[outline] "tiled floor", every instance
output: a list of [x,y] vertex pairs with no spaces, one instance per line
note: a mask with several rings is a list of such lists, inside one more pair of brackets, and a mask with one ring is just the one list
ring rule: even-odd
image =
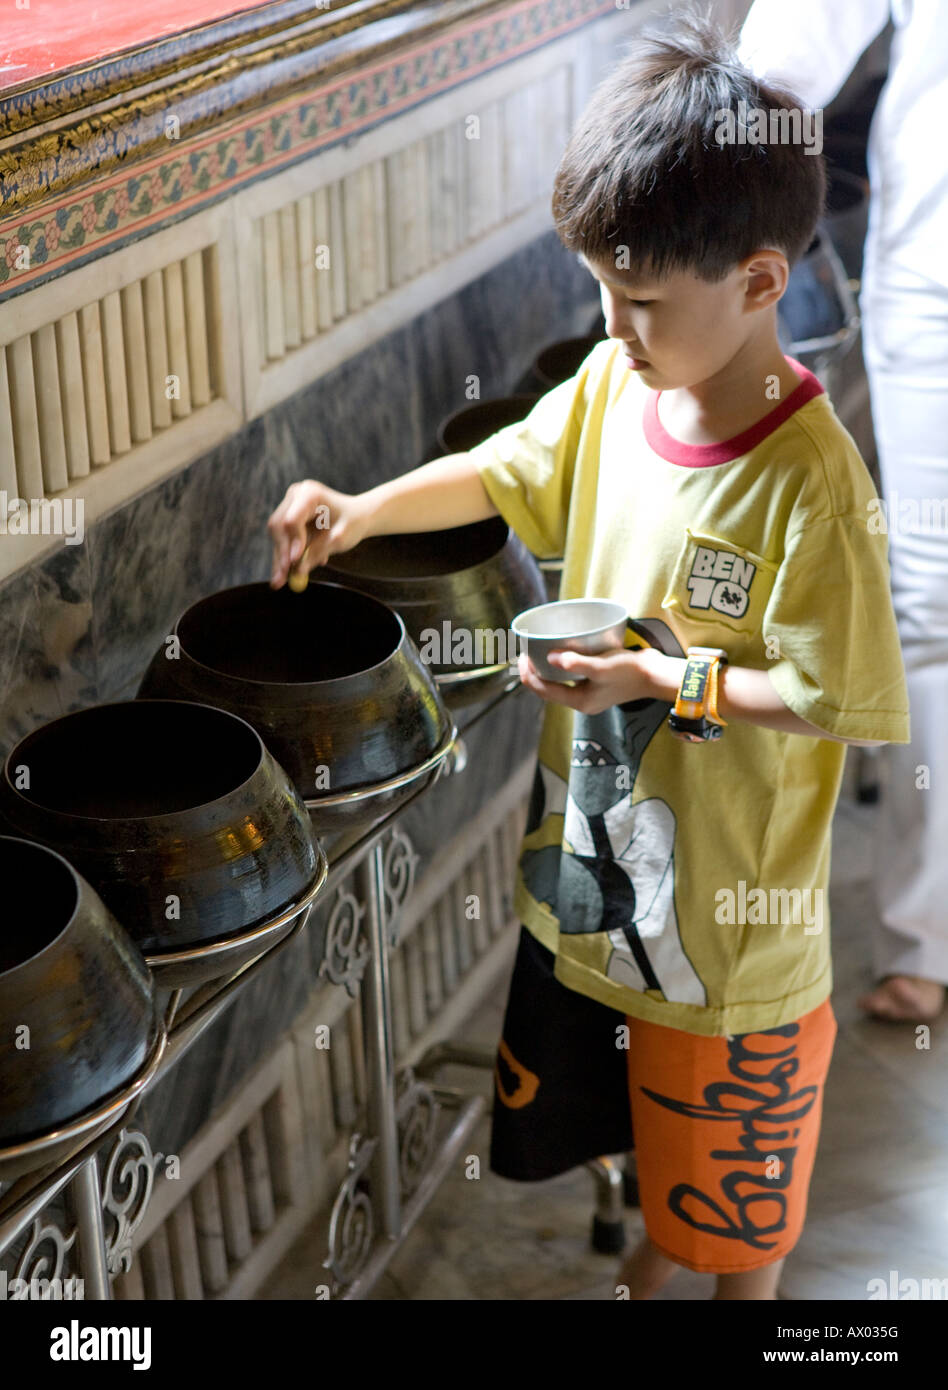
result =
[[[840,1030],[826,1092],[822,1137],[812,1184],[807,1226],[784,1271],[780,1294],[792,1300],[867,1299],[869,1281],[897,1270],[899,1278],[948,1278],[948,1015],[931,1029],[930,1049],[917,1047],[914,1027],[869,1022],[859,1011],[855,999],[870,980],[866,938],[871,909],[867,886],[873,810],[844,800],[837,813],[832,900],[836,989],[833,1000]],[[488,1172],[489,1118],[484,1117],[464,1150],[481,1156],[481,1178],[468,1181],[460,1159],[370,1295],[373,1300],[614,1300],[616,1258],[592,1252],[589,1236],[593,1205],[592,1180],[583,1168],[540,1184],[519,1185]],[[303,1236],[263,1292],[265,1298],[311,1298],[323,1250],[316,1241]],[[495,1045],[502,1025],[506,980],[463,1030],[465,1039]],[[682,1270],[660,1296],[672,1300],[707,1299],[714,1279]],[[491,1093],[491,1077],[470,1070],[444,1069],[441,1081]],[[643,1229],[638,1211],[628,1211],[626,1227],[630,1241]]]

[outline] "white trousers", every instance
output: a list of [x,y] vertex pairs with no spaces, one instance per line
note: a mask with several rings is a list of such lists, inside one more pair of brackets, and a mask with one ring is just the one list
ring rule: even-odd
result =
[[912,726],[911,745],[890,745],[882,752],[888,764],[880,810],[874,884],[879,919],[873,932],[872,951],[875,975],[912,974],[948,983],[948,516],[948,289],[900,267],[874,264],[869,247],[862,296],[864,348],[888,524],[893,597],[906,667]]

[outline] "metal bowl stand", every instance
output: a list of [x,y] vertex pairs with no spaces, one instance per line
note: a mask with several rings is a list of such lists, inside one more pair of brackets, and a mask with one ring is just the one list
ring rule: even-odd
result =
[[0,1181],[9,1182],[28,1172],[35,1172],[38,1167],[53,1168],[76,1149],[93,1141],[120,1118],[124,1118],[128,1106],[150,1082],[157,1069],[167,1044],[167,1033],[164,1023],[160,1023],[148,1057],[129,1082],[118,1091],[89,1110],[58,1128],[27,1140],[0,1148]]
[[[364,903],[365,953],[360,962],[365,1055],[368,1082],[365,1127],[367,1134],[352,1134],[348,1172],[337,1193],[330,1219],[330,1249],[324,1264],[342,1299],[360,1298],[372,1286],[431,1199],[485,1108],[484,1097],[430,1085],[409,1069],[395,1075],[388,951],[397,939],[397,896],[392,893],[390,851],[411,847],[394,823],[441,775],[463,769],[466,759],[463,740],[453,728],[451,737],[426,764],[401,776],[419,784],[416,790],[369,829],[337,836],[329,851],[327,890],[353,873],[356,890]],[[37,1233],[40,1213],[52,1197],[68,1185],[79,1242],[80,1265],[87,1298],[112,1299],[111,1275],[130,1265],[132,1234],[142,1219],[156,1161],[144,1134],[124,1129],[126,1109],[104,1116],[105,1125],[74,1141],[81,1146],[51,1172],[49,1165],[22,1177],[0,1195],[0,1256],[31,1220]],[[310,919],[315,893],[287,910],[289,929],[277,938],[276,923],[254,959],[229,958],[230,975],[204,984],[183,1002],[183,987],[172,987],[165,1011],[166,1046],[134,1098],[136,1104],[145,1088],[163,1078],[272,957],[289,947]],[[400,1124],[410,1121],[416,1101],[433,1112],[441,1107],[458,1112],[435,1150],[433,1128],[419,1179],[410,1192],[403,1191]],[[117,1235],[105,1242],[105,1208],[114,1213],[110,1186],[118,1160],[133,1147],[144,1193],[135,1216],[121,1218]],[[472,727],[521,686],[512,682],[475,713],[464,728]],[[352,1216],[369,1218],[365,1237],[350,1245],[346,1234]],[[104,1180],[100,1180],[98,1158],[107,1141],[111,1148]],[[216,953],[215,965],[223,964],[227,955]]]
[[[440,767],[456,745],[458,734],[457,727],[452,723],[450,729],[433,753],[418,764],[381,782],[339,793],[306,799],[305,804],[308,810],[317,812],[328,809],[348,810],[381,798],[389,793],[411,785]],[[376,820],[390,814],[383,806]],[[361,824],[361,834],[375,822],[369,822],[369,826]]]
[[[166,1050],[168,1032],[162,1022],[151,1053],[134,1078],[120,1092],[66,1126],[23,1143],[0,1150],[0,1177],[17,1177],[0,1201],[4,1216],[0,1224],[0,1253],[30,1221],[34,1223],[34,1242],[53,1233],[61,1252],[77,1238],[79,1259],[90,1297],[109,1300],[112,1296],[101,1203],[98,1153],[104,1137],[118,1132],[134,1112],[146,1088],[156,1079]],[[69,1242],[64,1242],[57,1229],[41,1226],[38,1217],[49,1201],[64,1188],[75,1219],[75,1232]]]
[[507,662],[465,671],[449,672],[435,675],[435,681],[445,702],[452,710],[476,703],[498,693],[510,693],[520,682],[516,665]]

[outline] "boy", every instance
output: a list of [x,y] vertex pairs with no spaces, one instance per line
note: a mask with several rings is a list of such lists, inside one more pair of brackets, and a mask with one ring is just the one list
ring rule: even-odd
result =
[[[521,656],[521,680],[547,702],[535,789],[519,864],[516,905],[523,927],[498,1057],[491,1166],[505,1176],[531,1181],[635,1144],[645,1236],[618,1276],[633,1298],[648,1298],[680,1265],[718,1275],[716,1298],[774,1299],[783,1260],[801,1233],[835,1028],[826,912],[831,822],[847,744],[908,741],[905,682],[889,594],[885,538],[868,526],[874,494],[866,468],[815,378],[780,352],[775,322],[789,267],[807,248],[823,204],[823,161],[802,145],[728,140],[724,114],[796,108],[790,94],[755,83],[711,28],[692,20],[676,36],[642,40],[598,89],[574,131],[556,176],[553,207],[558,233],[600,283],[607,333],[572,379],[544,395],[527,417],[469,452],[437,461],[356,497],[308,481],[292,486],[271,520],[275,585],[374,534],[453,527],[501,513],[538,556],[564,555],[561,596],[615,598],[632,614],[626,647],[591,659],[571,652],[552,659],[575,684],[545,683]],[[317,507],[329,507],[330,526],[316,527]]]

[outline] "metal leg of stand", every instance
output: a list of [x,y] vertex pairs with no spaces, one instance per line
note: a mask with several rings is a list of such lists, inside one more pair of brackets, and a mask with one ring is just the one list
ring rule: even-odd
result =
[[78,1238],[79,1264],[83,1275],[85,1299],[111,1300],[113,1296],[107,1260],[97,1157],[93,1156],[79,1168],[69,1185],[69,1197],[76,1225]]
[[601,1253],[616,1254],[624,1248],[626,1241],[624,1225],[623,1194],[623,1173],[611,1158],[606,1157],[588,1161],[585,1166],[594,1178],[596,1191],[596,1211],[594,1215],[591,1236],[593,1248]]
[[492,1071],[496,1063],[497,1049],[447,1040],[433,1044],[415,1064],[413,1069],[417,1077],[434,1078],[441,1067],[450,1064],[466,1066],[482,1070]]
[[379,1230],[392,1239],[399,1237],[402,1225],[394,1057],[388,965],[388,949],[384,886],[384,862],[382,845],[378,842],[356,871],[360,883],[360,895],[366,907],[365,929],[371,956],[362,983],[362,1013],[367,1079],[369,1132],[379,1141],[371,1167],[371,1193]]

